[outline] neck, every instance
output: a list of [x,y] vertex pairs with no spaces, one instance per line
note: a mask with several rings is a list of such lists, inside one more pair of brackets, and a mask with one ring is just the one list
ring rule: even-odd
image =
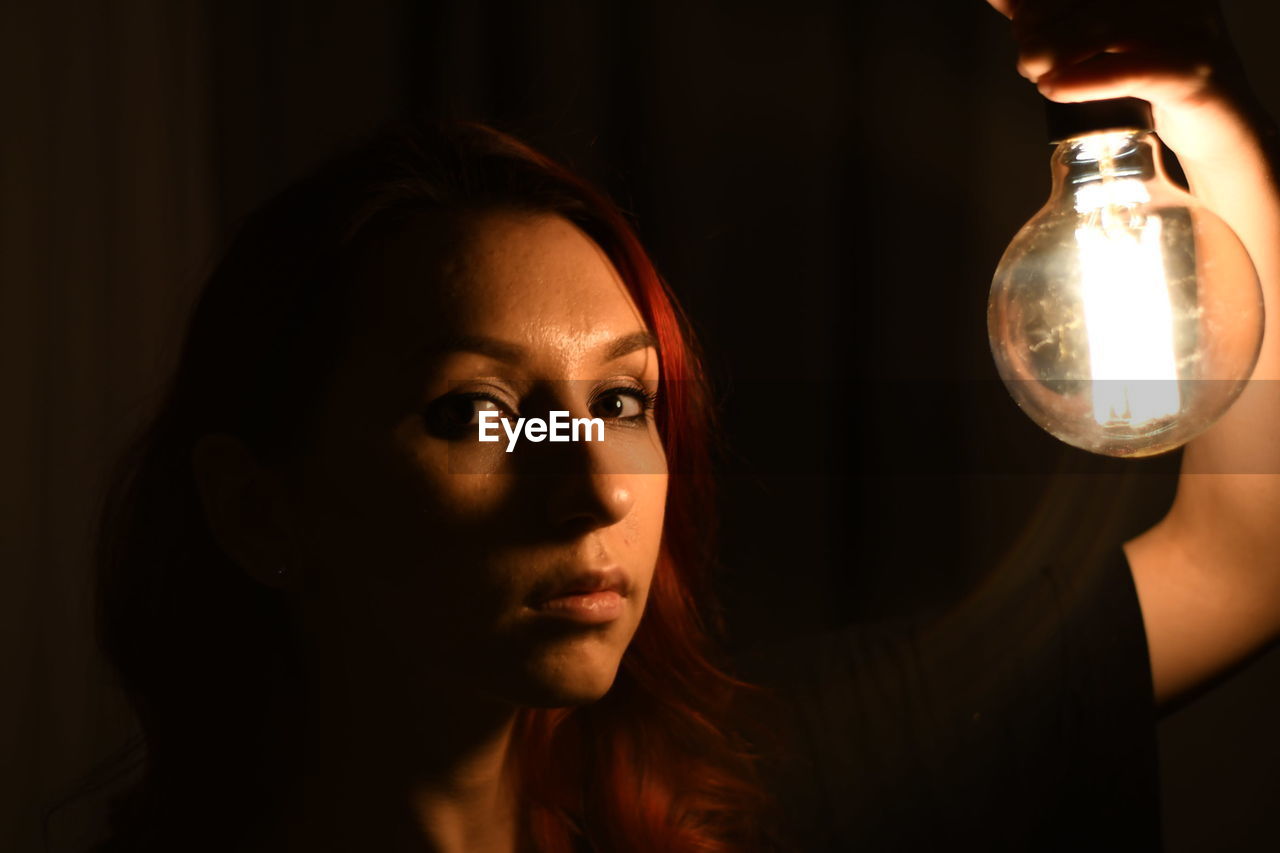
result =
[[480,851],[514,853],[519,843],[518,794],[510,752],[516,707],[462,688],[433,685],[429,699],[387,694],[375,685],[396,683],[396,679],[361,678],[358,685],[344,679],[311,676],[304,704],[293,705],[299,714],[275,730],[293,733],[285,746],[294,772],[270,851],[387,851],[393,853]]

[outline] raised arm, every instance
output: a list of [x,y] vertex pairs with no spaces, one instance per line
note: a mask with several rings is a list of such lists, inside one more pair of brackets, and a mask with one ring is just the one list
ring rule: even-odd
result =
[[1260,276],[1266,310],[1266,331],[1253,379],[1230,410],[1217,424],[1185,447],[1175,500],[1161,522],[1124,544],[1140,600],[1148,641],[1157,701],[1167,702],[1238,664],[1280,636],[1280,242],[1280,150],[1273,121],[1262,113],[1247,85],[1216,2],[1209,0],[1130,0],[988,0],[1011,20],[1020,51],[1018,69],[1047,98],[1063,102],[1134,96],[1152,103],[1157,134],[1178,155],[1193,193],[1229,223],[1243,241]]

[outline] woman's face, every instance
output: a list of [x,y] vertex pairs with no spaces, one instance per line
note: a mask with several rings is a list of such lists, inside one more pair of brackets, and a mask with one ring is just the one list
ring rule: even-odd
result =
[[[649,332],[610,261],[596,244],[569,221],[555,215],[494,211],[455,217],[424,213],[368,249],[351,317],[355,334],[325,396],[311,449],[294,480],[301,579],[292,592],[304,635],[321,663],[372,678],[383,672],[407,690],[469,689],[517,705],[557,706],[593,701],[606,692],[641,618],[659,551],[667,484],[665,456],[647,397],[658,390],[659,365]],[[522,436],[508,453],[509,438],[499,422],[499,442],[478,441],[479,412],[499,410],[513,428],[518,417],[547,419],[553,409],[604,420],[604,441],[534,442]],[[580,587],[610,582],[618,591],[543,605],[545,599]]]

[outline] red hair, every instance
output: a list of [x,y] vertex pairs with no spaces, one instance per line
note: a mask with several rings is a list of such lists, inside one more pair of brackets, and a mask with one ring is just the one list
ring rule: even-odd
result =
[[[612,851],[717,851],[742,848],[752,842],[744,831],[765,804],[748,746],[725,729],[738,692],[755,688],[727,674],[711,657],[709,633],[721,627],[711,605],[709,545],[714,524],[713,481],[709,463],[714,416],[703,365],[685,315],[625,218],[603,197],[571,173],[527,147],[509,140],[507,144],[586,200],[602,227],[593,235],[609,255],[658,342],[663,388],[657,417],[671,475],[662,546],[643,620],[623,659],[619,681],[599,703],[572,710],[523,710],[517,741],[528,790],[533,834],[539,850],[567,853],[573,847],[567,829],[582,819],[574,814],[583,778],[595,782],[590,806],[599,819],[588,826],[595,846]],[[566,766],[562,755],[574,756]]]
[[[569,853],[580,840],[609,851],[716,851],[756,846],[766,804],[751,744],[729,724],[739,698],[754,690],[718,664],[714,638],[720,629],[709,580],[714,516],[709,452],[714,418],[702,364],[686,319],[624,216],[606,198],[569,171],[516,139],[480,124],[397,125],[327,164],[265,204],[243,224],[202,292],[190,321],[179,365],[155,418],[120,460],[102,514],[97,551],[99,638],[142,722],[147,762],[142,784],[116,810],[114,849],[163,849],[210,795],[222,803],[222,819],[247,833],[271,818],[271,767],[259,767],[273,740],[260,698],[293,662],[279,594],[250,581],[217,546],[207,528],[188,464],[195,439],[211,430],[235,433],[263,460],[297,453],[321,385],[338,360],[358,244],[419,212],[510,206],[562,215],[583,229],[609,255],[658,342],[663,387],[656,414],[670,473],[662,546],[643,617],[609,693],[590,706],[519,711],[513,747],[528,837],[545,853]],[[233,637],[216,628],[236,623]]]

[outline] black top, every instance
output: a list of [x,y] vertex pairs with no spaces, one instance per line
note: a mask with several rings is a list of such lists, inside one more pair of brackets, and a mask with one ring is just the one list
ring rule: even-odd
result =
[[964,602],[937,618],[892,624],[856,625],[760,649],[741,659],[741,673],[773,687],[780,702],[762,718],[766,727],[789,739],[769,763],[770,785],[780,797],[785,848],[799,850],[1159,851],[1160,845],[1154,702],[1146,639],[1136,593],[1123,551],[1117,546],[1094,564],[1009,569],[984,581]]

